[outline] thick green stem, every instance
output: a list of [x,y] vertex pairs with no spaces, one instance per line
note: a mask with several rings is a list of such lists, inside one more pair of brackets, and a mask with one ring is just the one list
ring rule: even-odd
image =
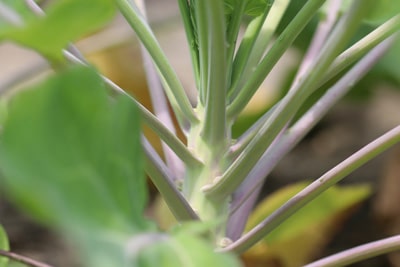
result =
[[205,184],[209,183],[216,177],[220,176],[224,167],[223,161],[215,155],[214,147],[207,144],[200,134],[202,127],[200,124],[191,129],[188,140],[189,148],[195,156],[199,158],[203,163],[203,165],[196,168],[187,169],[186,177],[184,179],[183,192],[193,208],[198,214],[202,221],[218,221],[217,227],[213,235],[214,240],[223,237],[224,233],[224,226],[226,222],[228,214],[228,199],[218,200],[209,197],[202,192],[201,189]]
[[205,108],[203,128],[201,134],[206,144],[214,147],[214,151],[219,147],[224,148],[227,138],[226,107],[225,103],[226,97],[226,84],[227,80],[226,65],[226,54],[227,50],[226,43],[226,29],[223,3],[221,1],[209,0],[197,1],[198,12],[196,16],[198,28],[202,30],[199,33],[200,62],[201,70],[207,72],[203,74],[206,79],[201,90],[205,91]]
[[208,0],[201,0],[197,1],[192,1],[190,5],[194,5],[197,40],[199,51],[200,76],[199,101],[196,111],[197,116],[200,118],[200,122],[193,124],[188,135],[188,144],[189,148],[194,155],[202,161],[203,165],[196,168],[188,169],[186,175],[183,188],[183,192],[202,220],[207,221],[214,221],[217,217],[219,222],[215,232],[214,238],[222,237],[224,231],[223,226],[227,220],[228,204],[228,198],[218,201],[205,195],[200,189],[203,186],[213,180],[221,174],[224,167],[224,163],[221,158],[229,143],[230,133],[228,129],[226,117],[226,112],[227,68],[227,52],[230,48],[227,44],[227,30],[225,22],[224,6],[222,1]]

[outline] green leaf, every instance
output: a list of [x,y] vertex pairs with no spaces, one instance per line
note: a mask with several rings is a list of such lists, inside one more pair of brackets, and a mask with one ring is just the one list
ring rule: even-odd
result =
[[[315,250],[315,247],[319,247],[326,243],[329,237],[340,222],[346,210],[352,207],[366,198],[371,194],[371,188],[367,185],[358,185],[342,187],[334,186],[322,194],[309,204],[284,222],[261,242],[246,253],[245,258],[252,262],[267,262],[272,259],[284,263],[284,266],[299,266],[305,264]],[[275,210],[283,205],[289,199],[305,187],[307,183],[297,183],[279,190],[262,201],[250,217],[246,227],[248,231],[264,219]]]
[[[185,231],[179,231],[171,235],[157,235],[151,238],[153,243],[146,245],[146,243],[142,242],[144,245],[137,250],[136,253],[131,255],[131,266],[148,267],[158,266],[163,267],[174,267],[178,266],[193,267],[216,266],[222,266],[237,267],[241,266],[240,262],[234,255],[226,253],[216,253],[213,248],[213,246],[197,236],[193,235],[189,232]],[[135,244],[140,244],[139,239]]]
[[[38,220],[59,227],[76,240],[90,248],[93,253],[105,257],[109,251],[119,251],[118,246],[131,235],[148,229],[149,225],[142,215],[147,202],[146,183],[142,168],[140,145],[140,124],[136,107],[127,97],[123,96],[113,99],[108,96],[101,79],[93,69],[82,67],[76,67],[66,71],[33,88],[20,93],[10,101],[8,112],[0,142],[0,164],[4,177],[7,191],[21,207]],[[104,250],[93,250],[93,243],[103,248]],[[104,263],[96,266],[108,266]]]
[[8,39],[28,47],[36,50],[50,59],[58,61],[62,59],[62,54],[61,50],[66,47],[68,43],[96,30],[105,25],[115,14],[115,8],[112,0],[63,0],[61,1],[54,1],[52,5],[46,10],[46,16],[29,20],[23,27],[14,27],[0,32],[0,40]]
[[[8,251],[9,249],[9,244],[7,236],[2,226],[0,224],[0,249]],[[6,267],[8,262],[8,259],[0,256],[0,267]]]

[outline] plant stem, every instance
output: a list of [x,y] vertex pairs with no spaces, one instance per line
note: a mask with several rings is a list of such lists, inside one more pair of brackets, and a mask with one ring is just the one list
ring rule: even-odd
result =
[[261,129],[278,106],[279,102],[278,102],[260,117],[256,122],[251,125],[252,126],[245,131],[230,148],[228,153],[230,154],[226,157],[228,157],[232,159],[236,159],[243,151],[254,138],[256,135]]
[[35,267],[51,267],[53,266],[43,263],[42,263],[24,256],[12,252],[1,250],[0,251],[0,256],[8,258],[14,261],[22,263],[28,266]]
[[197,25],[199,29],[198,33],[200,64],[201,74],[204,78],[201,90],[205,92],[204,123],[203,128],[201,133],[206,144],[215,147],[211,150],[218,150],[215,146],[224,148],[227,141],[226,107],[225,103],[226,97],[227,82],[226,63],[226,31],[224,11],[224,7],[222,1],[208,0],[196,1],[196,17]]
[[342,4],[342,0],[328,0],[327,5],[327,12],[329,13],[324,15],[324,19],[318,25],[308,49],[302,60],[302,62],[298,70],[294,79],[294,85],[299,82],[299,80],[306,72],[309,68],[312,62],[316,59],[336,21]]
[[364,55],[375,46],[384,40],[388,37],[400,30],[400,15],[397,15],[392,18],[364,37],[349,48],[338,56],[332,64],[323,78],[319,83],[318,86],[321,86],[353,63]]
[[253,20],[248,27],[235,59],[234,66],[233,82],[229,90],[230,94],[229,96],[231,101],[239,94],[247,80],[256,68],[271,41],[272,37],[282,18],[289,4],[290,0],[279,0],[275,1],[274,0],[272,5],[268,4],[264,13],[264,14]]
[[247,219],[245,215],[253,206],[258,196],[257,192],[268,175],[284,156],[313,128],[335,103],[339,100],[351,89],[352,85],[362,78],[375,64],[392,46],[396,39],[394,35],[380,44],[371,51],[363,58],[349,71],[331,88],[327,91],[325,95],[316,103],[289,129],[277,141],[276,145],[271,146],[271,149],[267,150],[259,161],[240,186],[234,193],[231,204],[231,217],[228,223],[228,230],[231,223],[237,226],[232,232],[237,233],[243,231],[245,223]]
[[136,5],[125,0],[115,0],[121,12],[148,51],[167,85],[165,89],[168,90],[167,95],[174,110],[176,115],[181,117],[181,122],[185,117],[190,123],[194,123],[198,121],[197,117],[184,90],[182,85],[167,58],[163,52],[154,35],[145,20],[141,15]]
[[206,0],[190,1],[193,6],[199,52],[200,76],[199,100],[196,110],[201,122],[192,126],[188,135],[188,146],[194,155],[202,161],[204,165],[197,168],[187,169],[183,190],[184,194],[201,219],[206,222],[215,221],[218,217],[218,224],[210,238],[214,241],[223,236],[228,210],[228,199],[217,200],[208,197],[199,189],[220,175],[223,171],[225,162],[222,158],[223,154],[227,149],[230,141],[230,131],[226,118],[226,113],[227,67],[227,52],[229,48],[227,42],[224,8],[224,1]]
[[185,31],[188,44],[191,57],[192,64],[194,76],[195,80],[196,88],[200,88],[200,79],[199,62],[199,58],[198,49],[194,32],[195,30],[192,23],[192,17],[191,19],[192,14],[191,14],[189,5],[187,0],[178,0],[178,1],[180,12],[182,18]]
[[261,84],[280,58],[289,47],[326,0],[309,0],[281,34],[266,55],[262,60],[250,77],[246,77],[247,81],[245,85],[241,89],[237,96],[229,106],[227,112],[228,118],[234,118],[242,111]]
[[[141,50],[143,61],[143,65],[145,70],[149,91],[153,109],[156,116],[164,125],[168,129],[172,135],[176,135],[176,131],[163,89],[156,69],[152,60],[149,54],[143,45],[141,43]],[[161,143],[164,155],[165,160],[169,169],[173,172],[175,179],[182,179],[184,172],[184,167],[181,160],[177,156],[173,151],[166,143],[162,141]],[[143,0],[135,0],[137,4],[145,19],[147,20],[147,16],[146,11],[145,4]]]
[[336,267],[347,266],[354,263],[383,254],[392,252],[400,249],[400,234],[395,236],[391,237],[372,242],[352,248],[314,262],[306,265],[303,267]]
[[197,215],[183,196],[177,189],[173,182],[172,174],[170,172],[156,152],[145,138],[142,138],[142,142],[144,147],[145,161],[145,168],[147,173],[165,201],[177,220],[181,222],[184,221],[195,220],[199,219]]
[[226,64],[227,68],[227,87],[229,87],[233,76],[233,65],[236,46],[237,40],[245,9],[247,2],[245,1],[240,1],[237,6],[233,10],[227,25],[227,44],[228,46],[226,56],[227,54],[227,60]]
[[350,173],[392,146],[400,141],[400,126],[397,126],[364,147],[352,155],[305,188],[289,200],[259,224],[238,240],[222,250],[223,251],[233,251],[236,253],[242,253],[263,238],[298,210],[314,199],[323,192],[344,178]]
[[203,188],[207,193],[216,196],[224,196],[231,194],[243,181],[279,133],[287,124],[307,98],[314,90],[316,84],[337,55],[346,44],[356,30],[364,15],[368,8],[362,0],[355,0],[348,13],[343,16],[327,41],[326,45],[312,66],[304,79],[283,98],[276,109],[254,138],[218,181]]

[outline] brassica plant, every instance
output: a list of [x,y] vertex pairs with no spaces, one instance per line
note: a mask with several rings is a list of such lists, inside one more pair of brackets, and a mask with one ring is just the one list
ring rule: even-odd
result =
[[[330,108],[352,88],[396,42],[400,26],[400,5],[398,1],[346,0],[308,0],[303,2],[287,24],[281,24],[291,0],[177,0],[190,54],[197,98],[194,103],[190,101],[185,89],[162,49],[147,19],[144,0],[54,0],[43,9],[33,0],[0,0],[0,40],[9,41],[34,50],[47,59],[53,73],[43,81],[2,96],[0,160],[4,190],[17,205],[41,223],[54,227],[63,233],[78,250],[85,266],[242,266],[238,256],[268,236],[294,214],[356,169],[400,141],[400,126],[393,128],[352,155],[303,188],[249,229],[246,225],[266,178],[281,159],[320,121]],[[154,113],[149,111],[131,95],[95,69],[72,43],[78,39],[107,25],[118,11],[122,14],[141,42],[148,84],[153,99]],[[311,22],[316,25],[309,47],[288,90],[249,127],[236,138],[232,130],[241,113],[279,60]],[[384,239],[311,263],[306,266],[341,266],[400,248],[400,236]],[[178,222],[169,232],[160,231],[155,223],[142,214],[148,203],[147,186],[144,170]],[[1,267],[7,266],[9,258],[35,266],[46,266],[9,252],[6,234],[0,228]],[[141,122],[153,130],[162,142],[163,151],[159,154],[141,130]],[[370,26],[370,32],[360,37],[358,31],[365,22]],[[9,84],[10,88],[24,80],[22,74]],[[178,139],[176,131],[184,133],[184,140]]]

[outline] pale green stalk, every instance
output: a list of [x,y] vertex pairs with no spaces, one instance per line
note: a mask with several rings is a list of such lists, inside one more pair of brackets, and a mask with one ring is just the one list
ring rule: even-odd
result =
[[[397,15],[380,26],[357,42],[337,57],[329,68],[321,81],[316,84],[316,88],[322,85],[329,80],[362,57],[378,44],[385,40],[387,38],[400,30],[400,15]],[[258,121],[258,126],[253,128],[246,132],[246,139],[241,140],[239,143],[234,145],[233,153],[237,156],[238,151],[242,151],[244,149],[243,146],[253,139],[256,133],[260,131],[261,126]],[[239,149],[240,146],[243,149]]]
[[194,6],[196,27],[198,39],[200,71],[200,75],[199,102],[196,111],[200,119],[200,122],[192,126],[188,135],[188,146],[194,155],[203,162],[203,166],[197,168],[187,169],[183,187],[184,194],[203,221],[213,221],[218,218],[218,226],[213,234],[213,239],[218,239],[224,235],[224,225],[227,218],[228,206],[228,200],[216,201],[207,197],[200,189],[205,184],[222,173],[224,162],[222,158],[223,154],[227,149],[229,144],[230,136],[226,119],[226,111],[227,69],[227,55],[226,30],[224,8],[222,1],[209,0],[191,1]]
[[326,7],[327,13],[323,15],[323,19],[320,20],[305,55],[303,56],[302,61],[299,67],[295,77],[293,80],[292,88],[301,79],[317,56],[324,45],[329,35],[331,30],[333,29],[339,15],[342,4],[342,0],[327,0]]
[[183,196],[177,189],[177,185],[172,182],[174,180],[171,173],[157,153],[146,139],[142,138],[142,142],[144,147],[145,163],[145,168],[146,172],[149,176],[154,184],[157,188],[173,214],[178,221],[184,221],[197,220],[199,219],[197,215]]
[[400,235],[396,235],[391,237],[372,242],[355,247],[322,259],[306,265],[303,267],[337,267],[348,266],[351,264],[380,255],[400,250]]
[[252,20],[247,27],[239,47],[234,59],[232,66],[231,84],[228,92],[230,97],[234,88],[236,88],[236,84],[238,83],[248,60],[248,59],[257,37],[270,10],[266,8],[265,12]]
[[140,14],[139,10],[134,3],[131,3],[126,0],[115,0],[121,12],[140,39],[143,44],[146,48],[151,56],[162,77],[168,86],[164,89],[171,91],[166,95],[170,98],[173,96],[176,99],[169,99],[173,107],[176,115],[181,117],[182,122],[185,117],[189,122],[194,123],[198,120],[196,115],[183,88],[183,87],[176,74],[162,50],[154,35],[145,20]]
[[[243,86],[251,75],[259,63],[271,41],[272,37],[276,30],[289,4],[290,0],[275,0],[272,5],[268,5],[261,18],[255,20],[255,25],[250,23],[248,33],[247,30],[244,39],[244,44],[242,52],[239,47],[239,49],[235,66],[235,71],[233,75],[234,81],[229,91],[231,92],[230,99],[234,99],[242,89]],[[268,14],[272,14],[269,17]]]
[[195,80],[196,87],[199,88],[200,86],[199,82],[200,84],[199,78],[200,80],[199,65],[199,57],[198,50],[195,38],[194,29],[192,22],[191,14],[189,5],[187,0],[178,0],[179,7],[185,31],[191,57],[192,66]]
[[236,46],[237,41],[240,28],[246,5],[247,5],[247,1],[240,1],[231,14],[229,22],[227,26],[227,46],[228,44],[227,53],[227,60],[226,64],[227,68],[227,87],[229,87],[231,83],[232,77],[235,77],[232,72],[233,70],[233,65]]
[[261,61],[250,77],[247,77],[247,81],[246,83],[232,102],[228,107],[227,114],[229,119],[234,118],[242,111],[261,84],[272,69],[284,53],[290,46],[307,24],[317,12],[318,10],[326,0],[309,0],[280,35],[266,55]]
[[336,75],[359,59],[363,56],[370,50],[378,44],[390,36],[394,33],[400,31],[400,15],[397,15],[392,18],[364,37],[349,48],[338,56],[328,70],[319,84],[320,85],[328,81]]
[[203,84],[205,93],[206,101],[204,109],[204,125],[202,131],[202,135],[204,140],[207,145],[212,146],[214,151],[219,147],[224,148],[227,141],[226,106],[225,104],[226,96],[226,79],[227,75],[226,70],[226,30],[224,12],[224,7],[222,1],[208,0],[197,1],[199,4],[199,12],[196,18],[198,26],[206,28],[207,36],[205,41],[201,41],[202,36],[199,36],[200,59],[207,58],[199,63],[208,65],[204,66],[201,65],[201,69],[207,72],[205,84]]
[[[176,131],[174,123],[172,119],[171,112],[160,80],[155,66],[149,54],[143,45],[141,45],[141,51],[143,60],[143,64],[144,68],[151,100],[153,111],[156,116],[164,125],[171,133],[172,135],[176,135]],[[184,172],[184,166],[182,162],[179,158],[173,151],[165,142],[161,142],[163,155],[166,163],[175,177],[175,179],[182,179]],[[146,7],[144,0],[135,0],[135,2],[139,8],[143,15],[147,22],[148,21]]]
[[291,119],[306,99],[312,93],[315,84],[325,72],[334,59],[340,52],[347,43],[357,29],[365,13],[368,9],[368,5],[364,6],[365,1],[359,0],[355,0],[349,11],[344,15],[331,35],[315,64],[310,67],[309,73],[307,73],[306,78],[299,83],[297,87],[290,90],[278,106],[276,110],[267,121],[260,131],[234,162],[229,167],[222,177],[216,180],[211,184],[204,187],[204,191],[215,197],[217,196],[222,198],[231,194],[242,182],[282,129]]
[[293,197],[255,227],[235,242],[221,250],[224,251],[232,251],[239,254],[243,252],[265,237],[267,235],[293,214],[326,190],[366,163],[397,143],[400,142],[400,126],[397,126],[361,149],[329,171],[319,178]]
[[394,35],[373,49],[354,66],[334,85],[293,125],[282,134],[282,136],[278,136],[276,143],[271,145],[234,194],[231,203],[231,215],[228,223],[236,225],[234,229],[230,228],[230,232],[234,238],[242,233],[247,219],[244,215],[249,213],[255,202],[258,195],[257,192],[262,186],[262,184],[273,169],[288,152],[313,128],[332,107],[336,103],[351,89],[352,85],[361,79],[392,46],[396,39]]
[[195,23],[195,28],[197,39],[197,45],[199,57],[199,88],[197,88],[199,93],[199,104],[206,105],[207,98],[207,94],[208,72],[208,60],[207,49],[209,41],[208,29],[207,22],[207,12],[205,4],[202,0],[196,0],[191,2],[192,11],[194,12],[193,16],[194,16],[193,20]]

